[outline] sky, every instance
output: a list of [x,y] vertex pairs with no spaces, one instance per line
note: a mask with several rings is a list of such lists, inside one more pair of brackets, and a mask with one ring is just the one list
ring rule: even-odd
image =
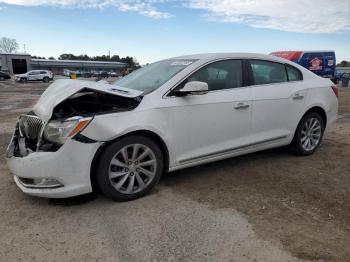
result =
[[165,58],[195,53],[232,52],[250,52],[267,54],[274,51],[289,50],[335,50],[338,62],[345,60],[350,61],[350,0],[282,0],[278,1],[264,0],[132,0],[0,0],[0,37],[16,38],[20,46],[19,52],[25,51],[35,56],[56,57],[63,53],[84,54],[91,56],[107,54],[134,57],[142,64],[153,62]]

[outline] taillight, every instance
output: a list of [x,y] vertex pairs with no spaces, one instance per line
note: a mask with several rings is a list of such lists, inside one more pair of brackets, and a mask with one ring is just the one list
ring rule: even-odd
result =
[[331,87],[333,91],[337,98],[339,97],[339,90],[337,86],[333,85]]

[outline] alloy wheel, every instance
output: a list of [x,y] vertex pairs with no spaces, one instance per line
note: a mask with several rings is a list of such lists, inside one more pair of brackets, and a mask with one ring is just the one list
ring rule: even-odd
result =
[[309,118],[304,124],[301,131],[301,142],[302,148],[306,151],[311,151],[315,149],[318,145],[320,142],[322,131],[322,127],[320,122],[319,119],[315,118]]
[[148,147],[144,145],[140,144],[130,144],[120,149],[113,157],[110,163],[109,168],[109,179],[114,188],[119,192],[125,194],[133,194],[141,191],[147,187],[151,182],[156,175],[157,167],[157,162],[156,157],[153,151]]

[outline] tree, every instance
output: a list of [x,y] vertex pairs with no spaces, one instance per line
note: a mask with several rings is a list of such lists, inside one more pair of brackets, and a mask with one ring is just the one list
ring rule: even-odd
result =
[[45,57],[37,56],[31,56],[32,59],[47,59]]
[[12,53],[18,50],[19,47],[17,42],[16,39],[6,38],[8,37],[3,37],[1,38],[0,39],[0,52],[8,53]]
[[113,55],[110,59],[111,61],[116,62],[120,62],[120,58],[119,55]]
[[350,62],[346,61],[342,60],[344,61],[342,61],[338,64],[336,65],[340,67],[345,67],[350,66]]
[[51,60],[55,60],[55,58],[51,56],[47,59]]
[[62,54],[57,58],[60,60],[76,60],[78,59],[73,59],[76,57],[72,54]]
[[129,56],[123,57],[118,56],[120,55],[113,55],[111,58],[109,55],[105,55],[89,57],[89,56],[85,54],[83,55],[76,55],[68,53],[64,54],[62,54],[57,58],[60,60],[74,60],[93,61],[105,61],[110,62],[108,61],[117,62],[122,62],[127,64],[129,68],[131,68],[135,69],[140,67],[139,63],[138,63],[137,59]]

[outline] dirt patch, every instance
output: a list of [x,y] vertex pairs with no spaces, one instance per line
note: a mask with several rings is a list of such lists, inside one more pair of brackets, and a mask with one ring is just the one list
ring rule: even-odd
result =
[[350,91],[346,89],[341,91],[340,104],[341,117],[326,133],[322,145],[314,155],[307,157],[298,157],[291,154],[284,148],[275,149],[239,157],[215,163],[180,171],[170,175],[163,183],[179,193],[189,196],[193,200],[209,205],[214,209],[223,208],[233,208],[247,215],[249,221],[253,224],[258,235],[265,239],[273,239],[281,241],[285,247],[295,256],[302,259],[326,261],[350,261],[350,114]]
[[[286,149],[276,149],[257,153],[177,172],[164,179],[163,183],[170,187],[178,193],[189,196],[191,199],[210,206],[214,209],[223,208],[233,208],[247,215],[249,221],[256,226],[254,228],[258,235],[265,239],[275,239],[281,241],[286,248],[296,257],[313,260],[322,259],[326,261],[347,261],[350,256],[350,135],[350,119],[342,119],[326,136],[321,148],[311,157],[298,157],[291,155]],[[336,132],[345,128],[349,130],[343,134]]]

